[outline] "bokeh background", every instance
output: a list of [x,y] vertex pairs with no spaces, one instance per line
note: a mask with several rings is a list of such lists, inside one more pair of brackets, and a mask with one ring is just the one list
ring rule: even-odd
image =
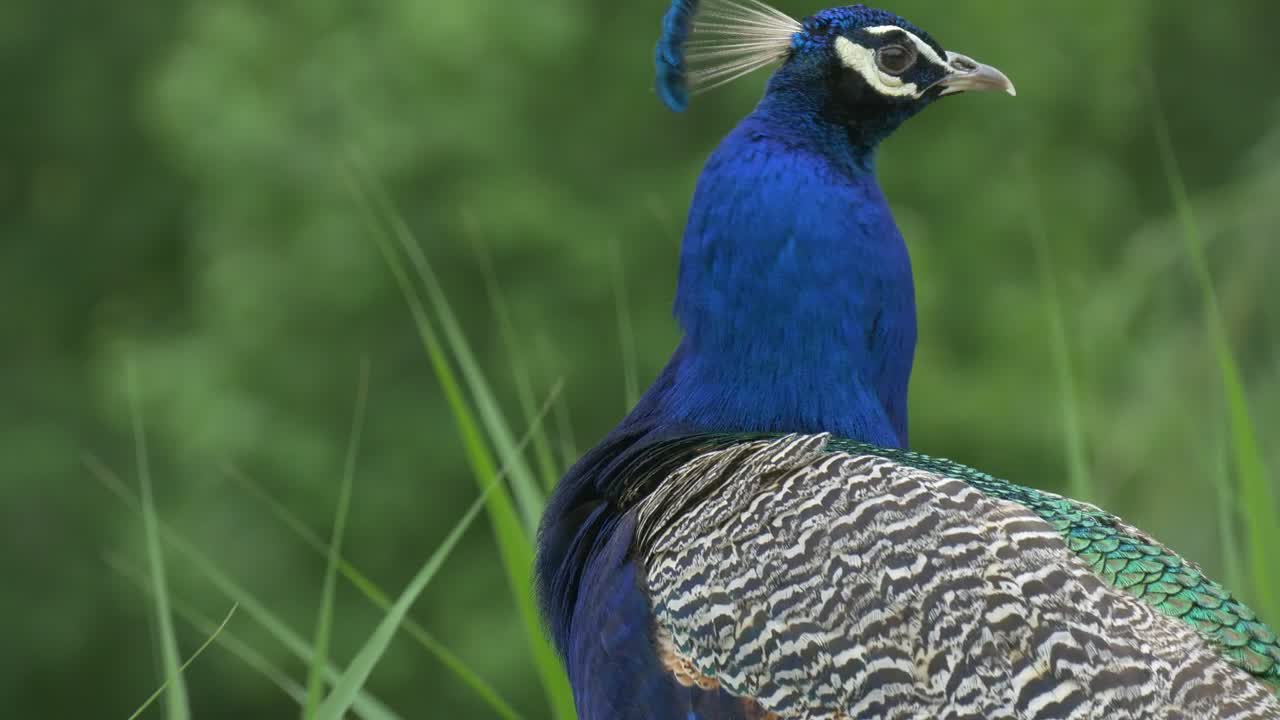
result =
[[[110,3],[21,0],[0,4],[0,430],[1,706],[6,717],[126,717],[161,681],[148,597],[104,562],[105,552],[142,564],[142,525],[85,470],[87,452],[137,486],[126,367],[134,364],[161,516],[304,636],[314,621],[324,563],[222,470],[232,461],[324,535],[337,498],[361,357],[371,361],[369,406],[344,554],[384,588],[397,593],[476,496],[456,430],[409,313],[350,185],[352,159],[384,188],[434,266],[504,410],[523,431],[514,377],[526,375],[537,399],[564,379],[551,434],[556,453],[572,457],[624,415],[629,396],[657,373],[678,336],[669,312],[683,217],[700,165],[716,142],[756,101],[766,72],[698,98],[685,116],[668,113],[652,93],[650,56],[664,2],[347,0]],[[913,121],[883,148],[880,173],[916,263],[921,334],[911,398],[913,446],[1040,487],[1065,490],[1074,472],[1092,483],[1090,499],[1143,526],[1221,578],[1234,560],[1228,426],[1200,288],[1188,257],[1154,134],[1155,100],[1164,110],[1192,199],[1269,476],[1280,474],[1280,242],[1279,4],[1262,0],[966,4],[900,0],[892,6],[950,47],[1002,68],[1018,83],[1019,97],[972,96],[946,102]],[[548,716],[487,522],[482,516],[417,605],[413,615],[529,718]],[[492,712],[419,646],[397,641],[367,687],[405,717],[490,717]],[[197,718],[296,717],[297,705],[237,656],[215,645],[187,674]],[[334,656],[344,663],[381,615],[346,586],[339,591]],[[171,556],[173,595],[215,617],[231,604],[197,570]],[[306,669],[242,614],[230,625],[240,638],[300,680]],[[483,279],[487,254],[516,331],[506,343]],[[179,622],[184,654],[204,636]],[[819,8],[809,0],[780,4],[797,17]]]

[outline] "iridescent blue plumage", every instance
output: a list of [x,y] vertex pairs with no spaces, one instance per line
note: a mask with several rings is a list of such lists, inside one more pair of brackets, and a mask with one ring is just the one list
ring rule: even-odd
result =
[[683,111],[688,105],[688,90],[684,55],[685,51],[684,47],[689,35],[698,0],[675,0],[663,19],[661,36],[655,52],[655,63],[657,71],[657,89],[662,102],[674,111]]
[[[580,717],[709,720],[815,716],[880,717],[892,708],[908,717],[975,703],[998,715],[1018,703],[1054,708],[1079,701],[1080,687],[1166,703],[1173,691],[1144,674],[1152,663],[1182,662],[1159,677],[1197,678],[1176,688],[1201,704],[1228,690],[1252,704],[1257,693],[1213,649],[1238,637],[1257,667],[1280,648],[1261,624],[1202,631],[1209,645],[1180,623],[1167,623],[1077,558],[1076,522],[1111,523],[1074,504],[952,465],[898,452],[907,446],[907,389],[916,338],[914,292],[908,251],[875,178],[876,149],[898,126],[942,96],[967,89],[1013,90],[1000,72],[951,52],[901,17],[860,6],[828,10],[798,23],[756,2],[674,0],[656,52],[658,94],[672,109],[684,109],[690,91],[779,60],[761,103],[713,151],[698,182],[683,239],[675,312],[684,336],[667,365],[625,420],[571,469],[552,495],[539,536],[538,588],[552,637],[565,660]],[[997,636],[1013,638],[1018,653],[970,643],[958,652],[910,603],[878,621],[879,631],[903,633],[931,658],[925,678],[901,641],[885,642],[859,623],[900,599],[893,588],[918,583],[918,600],[936,608],[973,593],[971,606],[947,608],[937,627],[954,621],[967,638],[978,628],[967,614],[1046,566],[1055,576],[1029,578],[1020,602],[1047,618],[1043,627],[1015,623],[1001,606],[989,612]],[[1039,677],[1037,668],[1004,677],[1013,656],[1032,658],[1041,650],[1071,666],[1033,687],[1016,689],[1012,677]],[[1115,558],[1123,582],[1148,567],[1194,579],[1181,560],[1152,556]],[[902,505],[901,514],[884,521],[893,542],[850,520]],[[1072,666],[1083,653],[1130,658],[1129,664]],[[1070,626],[1081,647],[1042,650]],[[1102,615],[1138,619],[1107,634],[1099,630]],[[728,36],[689,52],[699,28]],[[1090,553],[1115,539],[1094,526]],[[887,565],[872,562],[884,548],[901,551]],[[883,581],[863,588],[852,568]],[[941,539],[968,538],[952,555]],[[1158,639],[1151,647],[1133,647],[1137,637]],[[848,614],[845,603],[863,603],[864,612]],[[978,679],[991,683],[985,694],[973,690]],[[826,451],[823,432],[839,437]],[[944,574],[952,585],[927,586]],[[713,63],[695,71],[691,59]]]
[[698,184],[683,244],[675,313],[686,335],[666,369],[635,410],[632,417],[720,430],[817,430],[821,428],[895,447],[906,443],[906,391],[915,339],[914,295],[907,250],[872,174],[872,155],[851,147],[845,129],[808,117],[800,107],[813,99],[786,91],[786,69],[776,78],[769,97],[714,151]]

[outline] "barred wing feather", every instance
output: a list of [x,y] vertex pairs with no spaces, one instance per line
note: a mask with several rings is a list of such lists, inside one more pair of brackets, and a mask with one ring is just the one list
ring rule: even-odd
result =
[[753,699],[763,711],[785,718],[1280,718],[1280,703],[1269,686],[1231,663],[1212,638],[1108,581],[1070,546],[1061,529],[1028,506],[987,492],[953,472],[926,469],[846,444],[844,452],[824,434],[729,442],[691,457],[637,504],[634,552],[643,564],[660,656],[679,681]]

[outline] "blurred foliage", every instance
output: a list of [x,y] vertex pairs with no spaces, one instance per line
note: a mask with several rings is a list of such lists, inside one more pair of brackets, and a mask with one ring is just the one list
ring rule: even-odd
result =
[[[0,384],[0,538],[6,642],[0,657],[0,705],[18,717],[124,717],[159,684],[158,651],[146,598],[101,562],[104,549],[143,557],[140,524],[83,470],[85,450],[134,478],[124,367],[137,364],[159,513],[301,631],[313,623],[325,564],[220,470],[234,460],[321,532],[333,518],[361,355],[372,358],[369,416],[343,553],[385,588],[401,589],[476,496],[454,429],[406,311],[341,171],[355,155],[385,184],[433,262],[511,417],[519,417],[510,368],[527,368],[539,397],[561,377],[578,448],[598,439],[625,411],[626,384],[614,290],[620,257],[641,384],[654,376],[678,337],[669,313],[683,213],[705,154],[758,97],[764,73],[698,99],[686,116],[668,114],[652,96],[649,59],[663,3],[345,1],[104,3],[0,3],[0,324],[6,340]],[[1212,482],[1223,455],[1225,411],[1193,273],[1188,267],[1154,143],[1145,75],[1152,71],[1192,195],[1269,470],[1280,473],[1280,303],[1272,297],[1280,255],[1280,97],[1272,68],[1280,66],[1280,5],[1262,0],[959,4],[903,0],[891,8],[923,25],[945,45],[1006,69],[1021,95],[950,100],[909,124],[882,151],[881,176],[916,261],[921,339],[912,391],[913,445],[1032,485],[1062,489],[1068,472],[1058,389],[1028,208],[1040,205],[1077,383],[1085,460],[1100,502],[1221,575],[1224,550]],[[489,533],[469,532],[413,614],[531,718],[547,713]],[[368,688],[407,717],[487,717],[485,707],[417,646],[395,643]],[[213,648],[187,678],[196,717],[292,717],[297,706],[234,656]],[[339,588],[332,656],[345,664],[382,616],[346,587]],[[492,256],[521,352],[508,352],[483,283],[477,243]],[[169,573],[175,593],[220,618],[228,603],[180,562]],[[232,621],[241,638],[300,679],[306,670],[253,626]],[[201,638],[183,625],[178,634],[185,656]],[[796,16],[818,8],[809,2],[780,4]]]

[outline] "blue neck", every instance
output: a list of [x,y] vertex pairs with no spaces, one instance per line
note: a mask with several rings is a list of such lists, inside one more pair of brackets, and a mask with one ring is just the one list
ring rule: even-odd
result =
[[908,252],[874,177],[874,149],[881,132],[826,119],[817,98],[787,89],[784,76],[776,77],[763,103],[732,132],[712,155],[698,183],[684,237],[675,313],[685,333],[668,365],[625,424],[677,425],[701,431],[827,432],[884,446],[903,447],[907,442],[907,388],[916,337],[914,293]]

